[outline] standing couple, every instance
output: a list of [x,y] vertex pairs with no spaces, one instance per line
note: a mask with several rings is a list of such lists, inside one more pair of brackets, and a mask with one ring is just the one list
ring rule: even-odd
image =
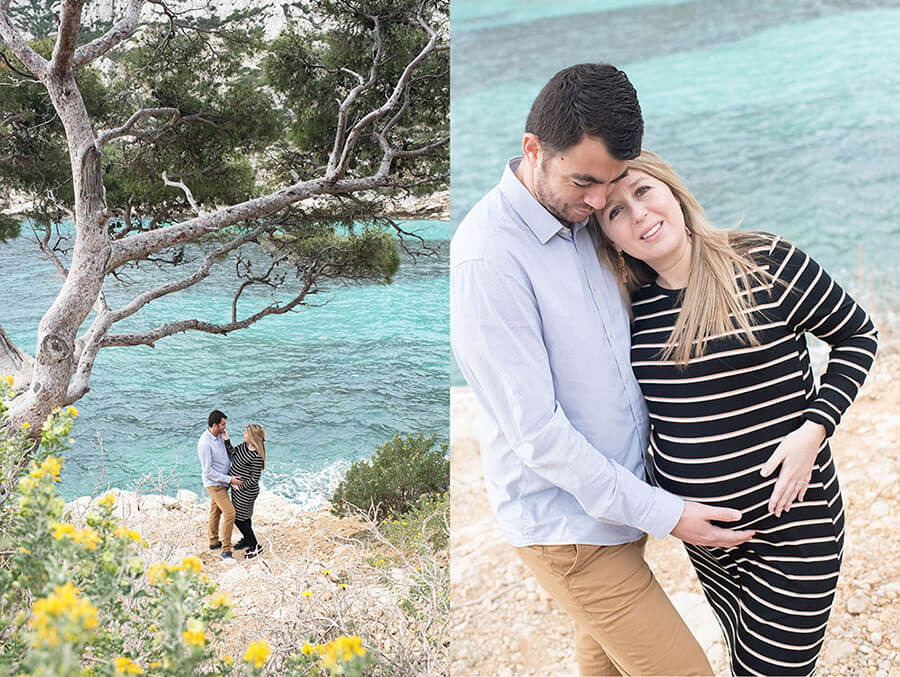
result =
[[[509,161],[499,184],[466,215],[451,243],[451,344],[460,367],[477,400],[484,471],[489,499],[505,536],[542,585],[575,620],[577,658],[582,675],[712,675],[707,658],[643,560],[646,533],[681,538],[723,630],[734,674],[805,675],[814,672],[837,584],[843,541],[843,506],[828,440],[870,369],[876,348],[876,332],[868,316],[813,259],[777,235],[717,230],[671,167],[641,146],[643,123],[636,93],[624,73],[609,65],[581,64],[561,71],[542,89],[529,112],[520,156]],[[806,346],[807,331],[832,344],[827,368],[817,388]]]
[[202,469],[202,481],[211,498],[208,526],[209,550],[223,549],[221,555],[224,560],[233,561],[231,537],[235,524],[242,533],[242,538],[233,549],[246,549],[245,558],[254,558],[261,553],[262,547],[258,542],[252,528],[251,520],[255,501],[259,493],[259,480],[261,472],[265,467],[265,430],[257,424],[249,424],[243,433],[243,442],[233,447],[226,430],[227,416],[219,410],[213,410],[208,417],[208,427],[198,440],[197,449]]

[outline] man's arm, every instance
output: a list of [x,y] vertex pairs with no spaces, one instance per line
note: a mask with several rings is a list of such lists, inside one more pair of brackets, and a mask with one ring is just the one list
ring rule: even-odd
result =
[[632,526],[660,537],[667,536],[682,515],[683,501],[674,495],[649,485],[593,447],[571,423],[557,400],[547,352],[543,340],[539,309],[527,281],[508,274],[479,259],[458,264],[451,272],[451,343],[458,363],[481,404],[486,407],[515,452],[529,468],[576,498],[588,514],[599,519]]
[[218,482],[223,482],[227,484],[231,483],[232,477],[219,472],[212,468],[212,448],[208,441],[201,438],[198,442],[198,453],[201,463],[203,479]]

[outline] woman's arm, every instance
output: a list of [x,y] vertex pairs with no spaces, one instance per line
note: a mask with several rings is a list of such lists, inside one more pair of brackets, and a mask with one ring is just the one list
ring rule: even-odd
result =
[[803,499],[817,454],[825,440],[833,434],[843,415],[855,398],[873,363],[877,347],[877,332],[868,314],[827,273],[818,263],[793,245],[777,239],[772,251],[773,273],[777,279],[772,295],[778,297],[777,313],[796,334],[811,333],[831,345],[829,360],[816,395],[803,412],[805,421],[802,426],[785,438],[762,469],[763,476],[768,476],[781,464],[781,471],[768,507],[777,515],[789,507],[795,498]]

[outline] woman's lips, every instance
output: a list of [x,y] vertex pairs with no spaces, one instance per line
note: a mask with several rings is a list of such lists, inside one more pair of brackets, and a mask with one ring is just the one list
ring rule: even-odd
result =
[[663,224],[662,220],[647,229],[639,236],[642,241],[648,241],[653,239],[658,236],[661,231]]

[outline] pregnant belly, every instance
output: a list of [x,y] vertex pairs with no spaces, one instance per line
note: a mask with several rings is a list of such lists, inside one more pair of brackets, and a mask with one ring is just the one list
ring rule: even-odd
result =
[[771,455],[777,446],[777,442],[758,444],[742,450],[723,449],[721,445],[696,445],[687,453],[679,453],[679,448],[660,444],[660,440],[654,438],[652,463],[655,480],[660,487],[685,499],[699,501],[707,504],[743,510],[768,500],[776,477],[763,478],[760,474],[760,468]]

